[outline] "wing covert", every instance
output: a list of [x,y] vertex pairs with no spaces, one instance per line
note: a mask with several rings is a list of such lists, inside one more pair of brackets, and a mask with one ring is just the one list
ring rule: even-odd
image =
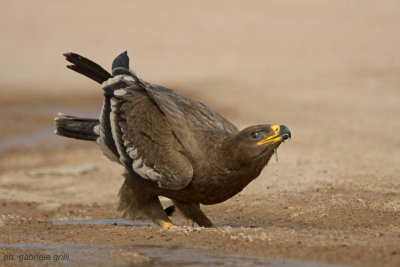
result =
[[120,161],[125,167],[142,180],[156,185],[161,188],[176,190],[186,187],[191,181],[193,174],[193,168],[184,148],[175,137],[169,124],[164,115],[143,88],[142,84],[137,85],[130,77],[123,76],[115,80],[113,84],[118,84],[123,85],[120,81],[124,81],[125,87],[114,87],[113,96],[111,99],[112,106],[111,117],[113,134],[120,157]]

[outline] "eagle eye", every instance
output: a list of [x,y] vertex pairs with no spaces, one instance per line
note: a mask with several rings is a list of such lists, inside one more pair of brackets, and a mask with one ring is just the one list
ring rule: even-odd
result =
[[260,137],[260,133],[257,131],[256,131],[251,134],[252,138],[257,139]]

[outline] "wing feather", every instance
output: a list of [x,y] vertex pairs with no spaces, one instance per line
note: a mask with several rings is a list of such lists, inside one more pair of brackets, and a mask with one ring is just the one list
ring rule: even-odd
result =
[[134,72],[129,69],[129,59],[126,52],[122,52],[113,62],[113,77],[102,83],[106,100],[109,104],[107,112],[102,114],[109,117],[104,131],[112,136],[113,142],[114,154],[119,157],[119,161],[136,177],[161,188],[176,190],[186,187],[192,181],[194,169],[193,165],[198,158],[207,158],[204,140],[218,133],[222,136],[235,134],[239,131],[233,124],[208,107],[196,101],[190,99],[170,89],[145,82]]
[[193,100],[179,93],[163,87],[154,85],[147,85],[146,91],[156,104],[158,108],[162,111],[174,134],[189,153],[203,157],[206,155],[200,155],[204,150],[204,139],[206,139],[210,132],[220,132],[226,135],[233,135],[238,133],[239,131],[237,127],[229,121],[210,108],[199,102]]
[[139,85],[132,81],[130,85],[127,81],[124,88],[120,88],[114,87],[114,94],[111,99],[112,107],[113,135],[120,157],[120,162],[137,177],[149,183],[156,185],[161,188],[176,190],[184,188],[190,183],[193,176],[193,168],[190,160],[185,154],[185,150],[174,135],[170,126],[165,118],[165,116],[154,102],[148,95],[141,84]]

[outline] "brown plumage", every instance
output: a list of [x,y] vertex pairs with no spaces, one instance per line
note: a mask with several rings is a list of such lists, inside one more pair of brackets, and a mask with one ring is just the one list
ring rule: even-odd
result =
[[289,129],[282,125],[260,125],[252,126],[240,131],[230,122],[208,107],[175,91],[143,81],[138,75],[129,69],[129,59],[125,51],[115,59],[112,65],[112,75],[95,63],[77,54],[71,53],[64,54],[67,60],[72,63],[69,68],[101,83],[105,97],[100,119],[86,119],[63,115],[56,119],[57,135],[97,142],[107,157],[125,166],[124,181],[119,194],[120,198],[119,209],[123,210],[125,215],[134,218],[147,217],[165,227],[172,225],[169,219],[157,197],[162,196],[170,198],[178,209],[186,216],[201,226],[212,227],[212,223],[200,209],[200,204],[215,204],[226,200],[235,195],[259,175],[281,142],[291,137]]

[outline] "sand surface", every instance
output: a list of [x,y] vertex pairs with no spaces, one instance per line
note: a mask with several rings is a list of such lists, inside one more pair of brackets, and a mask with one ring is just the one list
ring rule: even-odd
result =
[[[229,263],[233,265],[308,266],[313,263],[358,266],[400,266],[400,36],[398,32],[400,22],[398,1],[375,2],[339,1],[326,3],[311,1],[255,1],[250,3],[225,1],[150,1],[142,2],[114,1],[112,5],[106,1],[22,1],[0,4],[0,29],[2,33],[0,74],[0,265],[32,265],[49,262],[37,260],[17,261],[5,256],[44,253],[69,256],[63,263],[74,264],[121,265],[131,263],[145,265],[181,264],[185,265]],[[237,196],[221,204],[202,207],[219,229],[194,228],[177,213],[171,218],[178,224],[188,226],[164,230],[146,223],[121,221],[121,213],[116,211],[117,193],[122,183],[122,167],[104,158],[95,144],[64,139],[53,134],[53,118],[59,112],[81,116],[97,117],[101,107],[101,90],[97,84],[66,69],[62,53],[69,51],[81,53],[109,69],[113,58],[126,48],[131,58],[131,67],[146,80],[175,89],[210,106],[240,127],[261,123],[286,124],[292,131],[292,140],[280,146],[278,163],[271,161],[259,177]],[[200,259],[192,257],[201,252],[208,254]]]

